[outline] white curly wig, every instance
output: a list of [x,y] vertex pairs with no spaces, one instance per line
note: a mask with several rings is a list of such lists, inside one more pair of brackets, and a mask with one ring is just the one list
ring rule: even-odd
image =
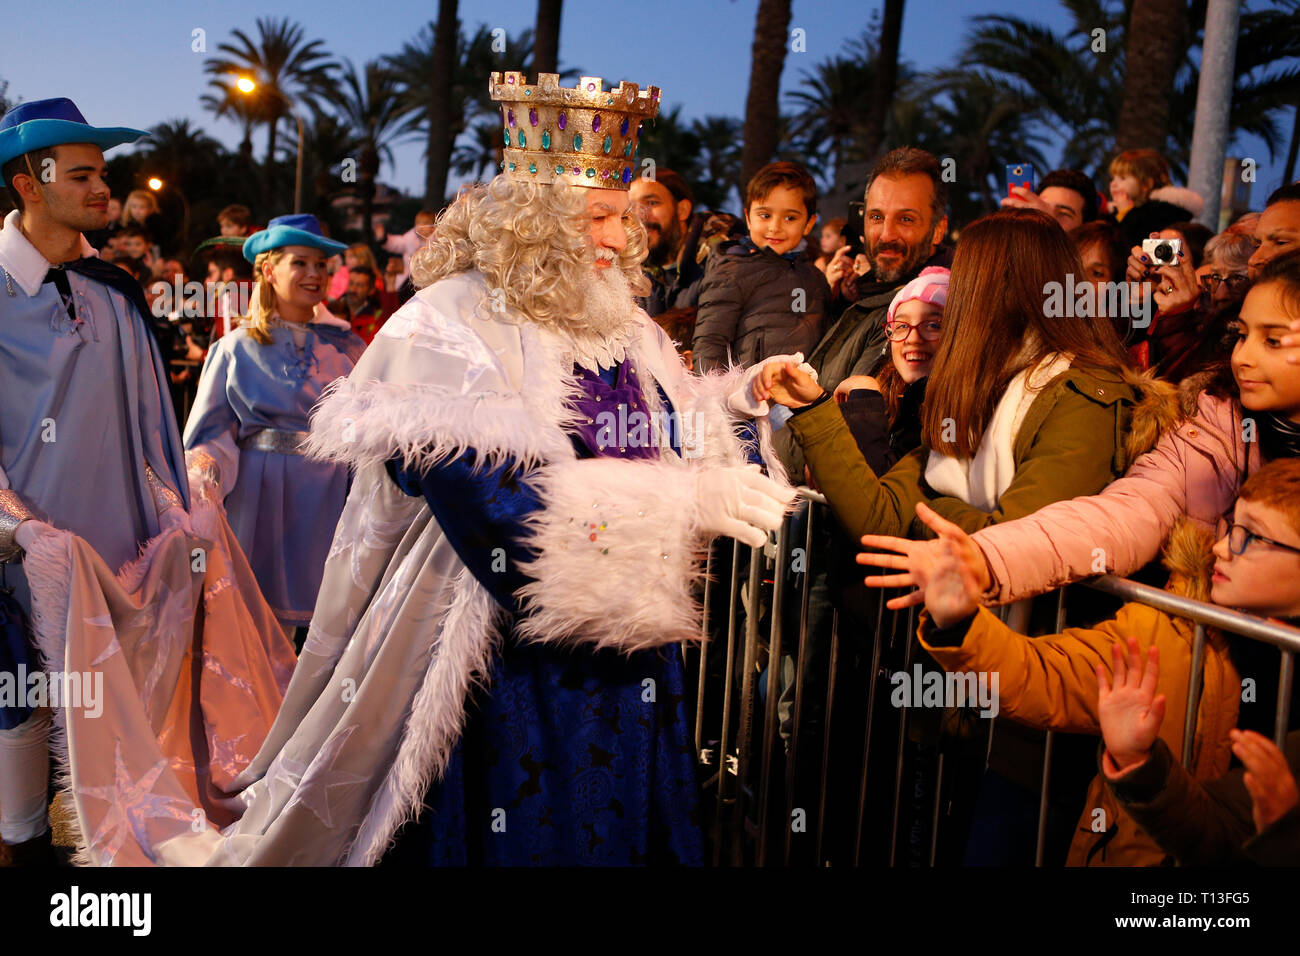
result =
[[[594,270],[595,252],[588,238],[590,227],[586,189],[561,183],[543,184],[515,181],[499,175],[488,183],[466,187],[440,216],[432,239],[412,256],[411,275],[416,287],[423,287],[450,275],[474,269],[482,273],[491,287],[502,289],[508,307],[543,325],[581,321],[574,303],[581,303]],[[617,265],[634,294],[645,295],[649,284],[641,269],[647,247],[644,229],[631,208],[622,218],[629,242],[617,257]]]

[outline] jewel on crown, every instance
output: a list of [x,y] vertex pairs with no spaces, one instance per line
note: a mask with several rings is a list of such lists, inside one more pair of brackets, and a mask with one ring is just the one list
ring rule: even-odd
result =
[[539,74],[537,85],[528,85],[522,72],[493,73],[489,85],[491,98],[501,104],[504,151],[501,173],[515,180],[538,182],[562,182],[589,187],[627,189],[636,170],[644,122],[657,116],[661,90],[653,86],[643,89],[638,84],[622,81],[616,89],[606,90],[600,77],[582,77],[574,88],[560,86],[558,74]]

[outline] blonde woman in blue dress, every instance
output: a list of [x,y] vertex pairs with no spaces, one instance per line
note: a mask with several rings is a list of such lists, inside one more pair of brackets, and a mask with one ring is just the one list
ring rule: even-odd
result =
[[235,331],[221,338],[208,354],[183,438],[190,469],[218,485],[232,527],[278,620],[289,634],[310,622],[332,536],[348,492],[349,478],[347,466],[308,460],[301,452],[311,410],[331,381],[349,374],[366,346],[345,321],[334,318],[323,305],[328,285],[327,259],[347,246],[324,237],[314,215],[279,216],[245,242],[242,253],[254,266],[255,285],[249,312]]

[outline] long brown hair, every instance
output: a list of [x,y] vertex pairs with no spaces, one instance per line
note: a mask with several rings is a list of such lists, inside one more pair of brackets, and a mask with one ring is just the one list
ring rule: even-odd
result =
[[[1047,317],[1044,310],[1050,282],[1065,285],[1067,274],[1083,275],[1078,253],[1054,219],[1034,209],[1006,209],[980,218],[963,229],[954,257],[944,319],[922,413],[922,436],[927,447],[958,458],[972,458],[1001,397],[1015,375],[1055,352],[1072,354],[1074,365],[1111,370],[1118,375],[1126,363],[1123,348],[1110,322],[1086,317]],[[955,441],[943,441],[944,422],[950,418],[955,425]]]

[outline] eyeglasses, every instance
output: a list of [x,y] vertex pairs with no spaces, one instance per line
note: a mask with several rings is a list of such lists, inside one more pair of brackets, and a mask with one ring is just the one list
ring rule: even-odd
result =
[[1218,519],[1216,530],[1216,540],[1221,539],[1226,535],[1231,553],[1238,556],[1242,555],[1252,542],[1257,541],[1285,550],[1300,554],[1300,547],[1283,544],[1257,534],[1230,520],[1225,516]]
[[928,320],[915,325],[909,324],[900,320],[885,323],[885,332],[890,341],[901,342],[906,340],[913,329],[917,330],[921,339],[929,342],[937,341],[941,335],[941,322],[936,320]]
[[1223,276],[1214,273],[1201,276],[1198,280],[1201,289],[1211,295],[1216,292],[1220,284],[1226,282],[1230,291],[1235,294],[1240,292],[1250,284],[1250,277],[1244,273],[1235,273]]

